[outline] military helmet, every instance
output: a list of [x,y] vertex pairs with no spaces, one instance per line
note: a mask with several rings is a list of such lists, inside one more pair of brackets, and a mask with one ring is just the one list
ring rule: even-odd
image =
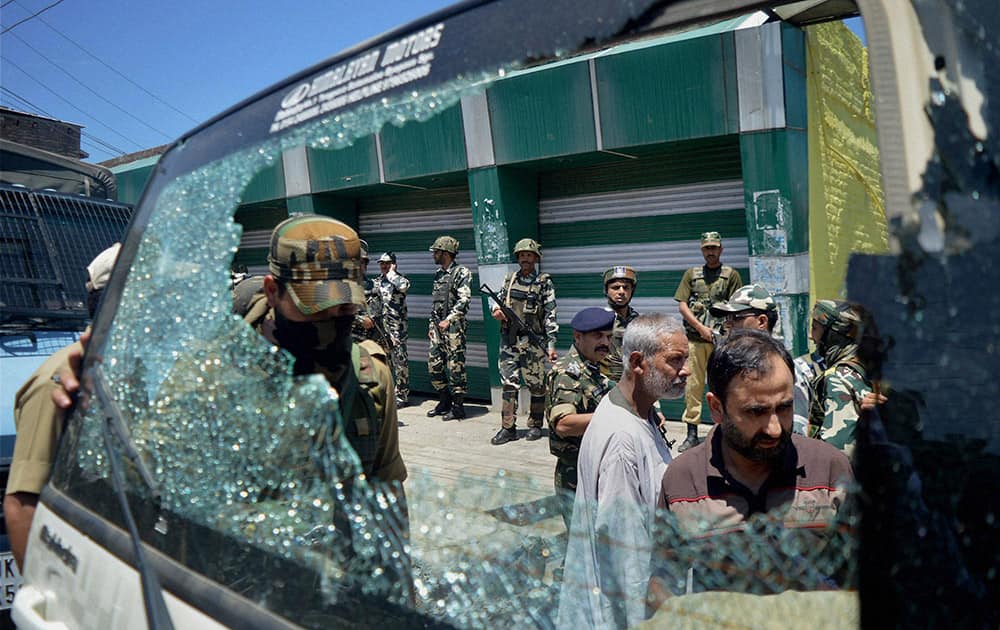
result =
[[724,317],[730,314],[750,310],[756,310],[764,312],[777,310],[777,305],[769,292],[758,284],[742,286],[735,291],[728,301],[713,304],[710,308],[711,315],[715,317]]
[[541,257],[540,244],[532,238],[521,238],[515,245],[513,251],[515,257],[519,252],[526,251],[536,254],[540,259]]
[[360,256],[361,260],[365,261],[369,261],[369,247],[367,241],[363,239],[359,239],[360,245]]
[[851,339],[858,339],[861,331],[861,319],[851,302],[836,300],[818,300],[815,305],[812,314],[812,320],[818,322],[825,328]]
[[437,238],[429,249],[429,251],[441,250],[457,256],[459,249],[459,241],[453,237],[445,235]]
[[634,287],[637,283],[637,275],[634,269],[628,266],[615,266],[605,271],[603,275],[603,283],[606,288],[611,281],[619,279],[630,281]]

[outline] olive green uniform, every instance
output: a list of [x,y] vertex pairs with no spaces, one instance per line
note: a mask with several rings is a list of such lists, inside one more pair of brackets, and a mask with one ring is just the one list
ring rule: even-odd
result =
[[[711,305],[718,302],[726,302],[743,284],[740,273],[725,264],[713,269],[703,266],[689,268],[685,273],[674,295],[674,299],[678,302],[687,304],[696,318],[703,324],[714,329],[718,322],[709,312]],[[694,425],[700,423],[708,359],[714,344],[701,338],[697,331],[685,321],[684,323],[689,342],[689,375],[686,383],[684,422]]]

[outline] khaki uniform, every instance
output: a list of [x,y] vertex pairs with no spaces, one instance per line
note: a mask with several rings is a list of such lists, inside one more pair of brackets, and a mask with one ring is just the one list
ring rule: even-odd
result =
[[56,407],[51,398],[52,390],[58,386],[52,381],[52,377],[69,367],[69,355],[74,349],[82,353],[82,346],[77,341],[52,354],[29,378],[16,393],[14,403],[14,418],[17,435],[5,494],[21,492],[39,495],[48,481],[63,427],[64,412]]
[[[703,266],[690,268],[686,271],[675,293],[674,299],[678,302],[687,304],[696,318],[705,325],[714,329],[718,322],[709,312],[711,305],[718,302],[726,302],[743,284],[740,274],[731,267],[724,265],[714,269]],[[702,339],[698,333],[685,320],[684,324],[689,342],[689,375],[686,383],[684,422],[695,425],[700,422],[708,358],[713,348],[713,344]]]
[[531,395],[531,405],[528,426],[542,428],[545,400],[545,364],[548,348],[554,348],[558,331],[555,292],[550,275],[533,273],[526,277],[515,271],[506,276],[500,296],[504,301],[533,332],[545,342],[547,348],[541,348],[531,343],[526,334],[515,335],[508,322],[501,322],[501,343],[499,351],[499,368],[502,386],[502,427],[510,430],[516,427],[517,393],[522,381],[529,388]]
[[[438,391],[447,389],[453,394],[465,394],[467,390],[467,379],[465,359],[467,332],[467,314],[471,301],[471,288],[472,274],[467,268],[453,261],[448,269],[438,269],[435,273],[432,290],[432,306],[429,324],[430,342],[428,369],[432,386]],[[446,320],[450,322],[446,331],[440,331],[438,324]]]

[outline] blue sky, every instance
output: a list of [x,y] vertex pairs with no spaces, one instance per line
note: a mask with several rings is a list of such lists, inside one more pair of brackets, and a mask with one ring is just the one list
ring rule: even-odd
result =
[[[64,0],[0,36],[0,104],[20,110],[33,112],[84,125],[83,148],[93,162],[163,144],[246,97],[306,67],[355,44],[450,4],[453,0],[299,0],[293,4],[251,0],[242,1],[176,0],[165,2]],[[59,0],[0,0],[0,24],[4,30]]]

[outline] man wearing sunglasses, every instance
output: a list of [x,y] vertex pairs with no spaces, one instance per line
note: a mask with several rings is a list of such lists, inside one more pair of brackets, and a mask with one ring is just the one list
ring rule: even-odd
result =
[[753,329],[765,331],[774,334],[775,328],[779,318],[777,306],[770,293],[758,284],[741,286],[727,301],[713,304],[710,308],[710,314],[722,322],[723,331],[727,333],[734,329]]

